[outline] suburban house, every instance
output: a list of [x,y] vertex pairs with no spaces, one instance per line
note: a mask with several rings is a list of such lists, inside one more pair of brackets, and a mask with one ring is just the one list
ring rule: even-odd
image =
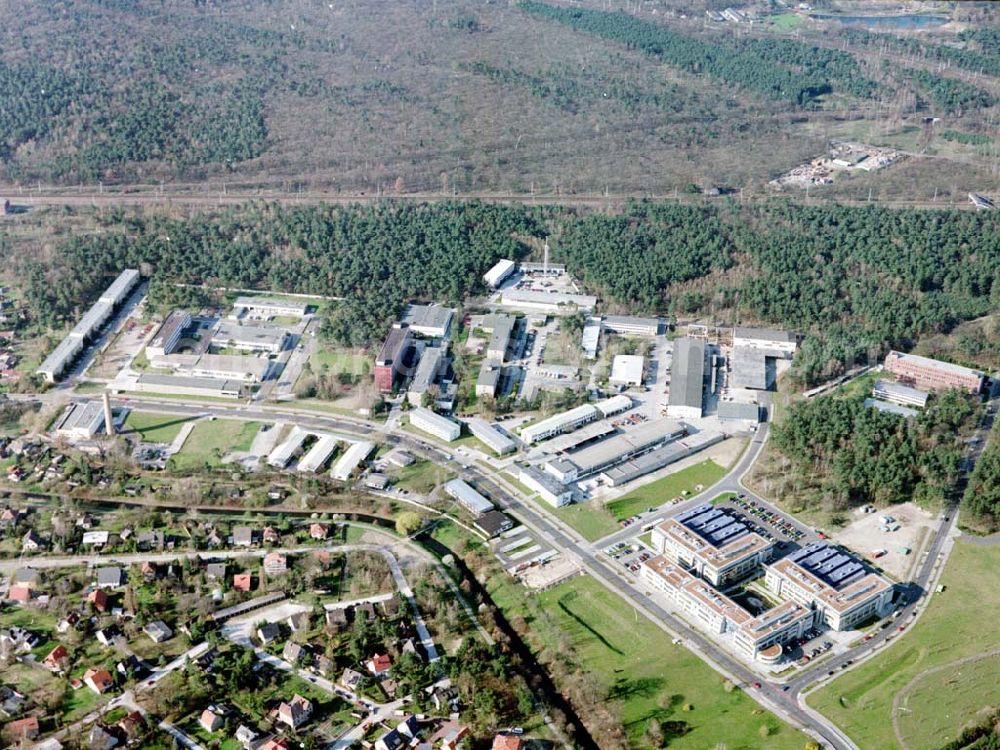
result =
[[365,663],[367,668],[375,677],[383,677],[388,673],[392,665],[392,660],[388,654],[383,654],[375,653],[369,661]]
[[124,576],[122,569],[118,567],[106,567],[97,569],[97,588],[118,588],[123,584]]
[[143,632],[155,643],[160,643],[167,640],[172,637],[173,633],[171,629],[161,620],[156,620],[149,623],[143,628]]
[[206,708],[200,716],[199,721],[200,726],[208,733],[212,733],[222,728],[224,724],[224,720],[221,716],[210,709]]
[[262,645],[267,645],[279,639],[281,634],[279,626],[275,623],[268,623],[257,629],[257,635]]
[[95,610],[102,613],[107,611],[109,604],[109,598],[106,592],[100,589],[96,589],[88,595],[87,599],[93,606]]
[[65,646],[60,644],[50,651],[43,661],[44,666],[53,671],[57,672],[61,672],[65,670],[69,664],[69,653]]
[[99,695],[103,694],[114,686],[114,680],[112,674],[106,670],[98,670],[91,668],[85,672],[83,679],[84,683],[93,691]]
[[279,552],[270,552],[264,558],[263,565],[265,573],[269,575],[279,575],[287,572],[287,556]]
[[309,530],[310,538],[317,540],[325,540],[329,534],[329,525],[318,523],[311,523]]
[[246,592],[250,592],[252,587],[252,574],[247,573],[233,575],[233,588],[235,591]]
[[282,702],[278,708],[278,720],[295,729],[308,721],[312,714],[313,708],[311,701],[297,694],[288,702]]

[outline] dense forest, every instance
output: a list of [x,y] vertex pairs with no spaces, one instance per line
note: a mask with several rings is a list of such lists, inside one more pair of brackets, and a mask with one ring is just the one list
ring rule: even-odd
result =
[[533,0],[523,0],[519,7],[527,12],[642,51],[687,72],[708,75],[730,85],[751,90],[768,98],[786,101],[797,106],[803,106],[820,96],[835,91],[866,97],[874,96],[876,85],[863,75],[855,59],[848,53],[801,43],[790,39],[701,40],[625,13],[561,7]]
[[939,395],[926,411],[911,420],[864,406],[862,397],[844,399],[828,396],[792,404],[784,420],[772,426],[772,437],[775,447],[792,461],[802,483],[815,486],[816,491],[801,498],[808,504],[824,504],[832,510],[844,510],[866,503],[886,505],[912,500],[922,503],[940,501],[954,484],[962,451],[959,429],[967,425],[976,410],[966,396],[956,391],[948,391]]
[[994,76],[1000,75],[1000,27],[982,27],[962,32],[957,36],[959,40],[967,44],[963,48],[945,44],[937,44],[926,42],[912,36],[905,37],[850,28],[840,30],[839,34],[851,43],[884,49],[917,57],[927,60],[950,64],[968,71]]
[[937,75],[923,69],[902,69],[902,73],[917,84],[919,90],[929,98],[933,105],[933,109],[950,114],[959,115],[972,109],[989,107],[993,105],[994,99],[987,91],[962,81]]
[[1000,443],[994,435],[977,462],[963,498],[963,506],[974,516],[985,521],[993,528],[1000,526]]
[[761,322],[796,328],[809,334],[797,356],[793,375],[804,384],[819,382],[892,347],[909,348],[917,337],[951,330],[958,323],[983,316],[1000,304],[1000,217],[995,212],[898,210],[877,207],[799,206],[785,203],[699,206],[633,203],[618,217],[556,208],[489,205],[474,202],[421,205],[388,202],[368,207],[294,207],[256,205],[180,220],[109,213],[100,236],[76,236],[62,243],[51,260],[21,259],[27,295],[40,322],[57,329],[75,318],[123,265],[139,265],[155,276],[154,301],[168,305],[191,293],[167,282],[273,289],[344,297],[327,323],[326,334],[336,341],[362,346],[378,340],[406,300],[415,299],[460,303],[468,292],[482,291],[480,277],[499,257],[523,257],[548,234],[555,254],[604,301],[641,313],[677,313],[698,318],[698,305],[689,306],[677,286],[715,273],[718,280],[708,287],[714,312],[733,322]]

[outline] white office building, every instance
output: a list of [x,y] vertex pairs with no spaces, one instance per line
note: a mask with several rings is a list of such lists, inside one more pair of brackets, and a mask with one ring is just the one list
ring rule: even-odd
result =
[[597,419],[600,413],[593,405],[585,404],[552,416],[522,429],[520,433],[522,439],[527,443],[532,444],[563,433],[569,432]]
[[237,322],[229,321],[222,321],[212,338],[213,346],[254,352],[279,353],[284,349],[288,340],[288,334],[284,329],[277,327],[242,325]]
[[733,332],[733,347],[749,347],[761,349],[769,352],[769,356],[789,358],[796,352],[798,341],[796,332],[757,328],[736,327]]
[[603,327],[605,331],[619,335],[653,337],[658,336],[665,332],[666,326],[664,321],[659,318],[648,318],[629,316],[616,316],[610,315],[603,318]]
[[534,467],[522,467],[519,474],[519,481],[531,490],[538,493],[544,500],[554,507],[561,507],[571,503],[573,496],[572,488],[566,486],[550,475]]
[[241,296],[234,303],[233,310],[229,317],[233,319],[244,319],[269,320],[275,317],[289,317],[302,318],[307,314],[308,304],[303,302],[257,297]]
[[148,358],[163,357],[172,354],[180,341],[183,331],[191,325],[191,315],[183,310],[174,310],[169,314],[147,346],[146,353]]
[[490,449],[499,455],[510,453],[516,450],[515,441],[482,418],[474,417],[465,422],[471,434],[483,443]]
[[461,433],[461,424],[423,407],[410,409],[409,414],[410,425],[439,439],[449,442],[458,439]]
[[249,356],[203,354],[190,369],[190,374],[195,377],[202,377],[258,383],[265,379],[270,366],[268,359]]
[[406,325],[414,333],[433,338],[443,338],[448,336],[454,315],[454,310],[438,305],[430,305],[410,304],[406,308],[400,320],[401,324]]

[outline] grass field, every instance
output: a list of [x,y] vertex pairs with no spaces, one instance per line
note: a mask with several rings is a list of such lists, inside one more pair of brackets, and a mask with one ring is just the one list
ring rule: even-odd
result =
[[202,420],[191,432],[180,451],[171,458],[174,468],[180,470],[187,470],[201,467],[207,464],[214,466],[219,465],[223,456],[229,451],[247,451],[260,427],[260,423],[235,420],[216,420],[212,421]]
[[808,698],[809,704],[837,723],[861,748],[901,748],[893,727],[893,700],[898,697],[900,710],[898,716],[899,730],[909,750],[931,750],[955,738],[963,726],[983,707],[1000,703],[1000,655],[956,665],[956,661],[983,654],[998,647],[995,629],[989,625],[1000,619],[1000,595],[995,584],[1000,558],[1000,547],[979,547],[958,541],[941,581],[946,587],[945,593],[935,594],[927,612],[898,643]]
[[338,350],[317,350],[310,355],[308,362],[313,372],[318,374],[324,367],[333,372],[344,372],[352,374],[365,374],[369,369],[369,357],[363,354],[347,352]]
[[706,488],[720,480],[725,474],[726,470],[710,459],[701,462],[654,481],[627,494],[619,499],[603,505],[596,501],[589,501],[560,508],[553,510],[556,516],[576,530],[588,540],[593,541],[619,530],[621,521],[646,510],[651,507],[656,507],[685,492],[692,494],[696,492],[695,488],[700,485]]
[[804,747],[807,738],[764,711],[738,689],[726,692],[723,679],[684,647],[672,645],[670,637],[592,579],[580,576],[533,597],[525,597],[521,588],[499,577],[489,583],[493,598],[509,617],[523,616],[543,649],[541,659],[558,659],[577,664],[581,672],[592,675],[607,696],[604,703],[618,713],[633,748],[650,748],[645,732],[649,721],[680,722],[668,736],[670,748],[766,748],[778,750]]
[[675,497],[684,496],[684,493],[695,494],[697,485],[707,488],[717,482],[725,475],[726,469],[710,459],[700,462],[641,487],[617,500],[607,504],[607,508],[617,520],[622,520],[652,507],[658,506]]
[[136,411],[131,411],[125,421],[125,428],[139,433],[143,441],[155,443],[171,443],[177,436],[183,425],[191,419],[173,415]]
[[419,494],[428,494],[438,485],[451,479],[455,473],[430,461],[417,461],[409,466],[401,468],[395,474],[395,484],[400,487]]

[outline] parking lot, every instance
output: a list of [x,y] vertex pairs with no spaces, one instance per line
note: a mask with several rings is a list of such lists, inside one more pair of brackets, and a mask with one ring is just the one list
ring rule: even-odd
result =
[[802,546],[823,538],[795,520],[741,493],[739,495],[717,502],[718,506],[728,508],[752,530],[772,541],[778,542],[783,547],[791,544]]
[[622,542],[604,549],[604,552],[616,562],[628,570],[633,573],[638,573],[640,568],[641,563],[653,557],[654,553],[645,546],[637,541],[632,542]]

